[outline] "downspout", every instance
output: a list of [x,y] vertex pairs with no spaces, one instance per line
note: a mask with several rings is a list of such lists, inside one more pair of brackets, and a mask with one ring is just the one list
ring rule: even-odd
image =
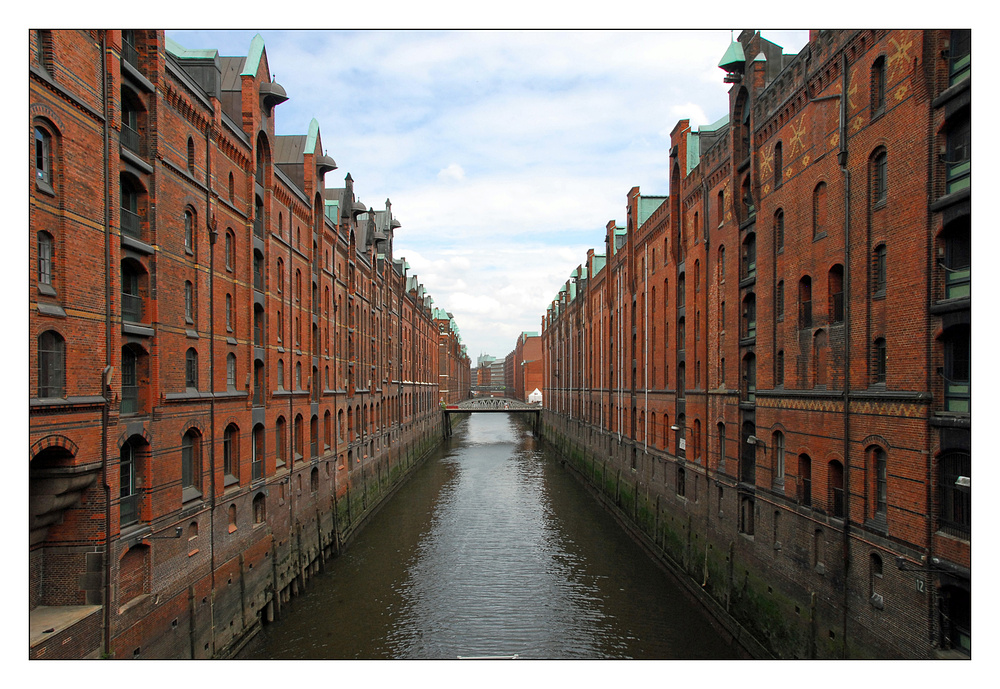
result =
[[103,141],[104,209],[105,314],[106,364],[102,378],[102,395],[105,399],[102,412],[101,458],[102,485],[105,495],[105,534],[104,541],[103,642],[105,655],[110,653],[111,561],[111,489],[109,481],[107,460],[110,394],[110,381],[113,374],[112,361],[111,270],[111,226],[110,209],[112,201],[111,196],[109,168],[110,163],[109,158],[110,136],[109,125],[111,114],[109,106],[107,81],[109,77],[107,66],[108,53],[107,44],[107,31],[103,31],[101,41],[101,61],[102,98],[104,109]]
[[644,334],[644,452],[648,452],[648,428],[649,420],[648,403],[649,381],[649,323],[648,274],[649,270],[648,261],[648,244],[644,244],[644,273],[643,277],[644,281]]
[[[841,54],[842,87],[840,99],[840,127],[838,159],[844,178],[844,259],[845,263],[843,292],[844,298],[844,324],[845,336],[844,345],[845,369],[843,393],[844,435],[843,445],[844,463],[844,506],[843,551],[845,582],[849,580],[850,560],[850,440],[851,418],[849,405],[852,350],[850,343],[851,324],[850,255],[850,197],[851,193],[850,174],[847,165],[848,154],[847,141],[847,97],[849,85],[846,53]],[[845,585],[843,590],[842,657],[847,658],[847,635],[850,599],[848,591],[849,587]]]
[[215,388],[216,384],[215,366],[214,273],[214,249],[218,236],[215,218],[212,212],[212,134],[215,114],[213,111],[213,119],[205,128],[206,154],[206,226],[209,236],[209,314],[210,378],[211,382],[209,440],[209,452],[210,536],[209,540],[210,552],[211,592],[210,598],[211,652],[215,654],[215,641],[216,619],[214,608],[216,587],[215,576],[216,571],[215,552],[214,521],[216,510],[216,495],[215,482],[216,450],[215,434],[216,424],[215,413],[216,401]]
[[[701,185],[702,189],[703,233],[705,248],[705,270],[704,311],[706,317],[705,324],[706,337],[704,346],[706,367],[710,359],[708,354],[709,342],[707,335],[709,331],[709,297],[708,276],[712,274],[710,268],[710,263],[712,252],[710,237],[711,224],[709,220],[709,214],[708,183],[703,172]],[[711,422],[708,401],[710,397],[706,389],[706,412],[705,425],[706,453],[704,467],[705,471],[706,521],[704,558],[702,587],[706,587],[708,582],[708,559],[711,505],[710,488],[710,456]],[[706,370],[706,388],[709,380],[708,370]],[[720,387],[724,386],[724,381],[720,381]]]

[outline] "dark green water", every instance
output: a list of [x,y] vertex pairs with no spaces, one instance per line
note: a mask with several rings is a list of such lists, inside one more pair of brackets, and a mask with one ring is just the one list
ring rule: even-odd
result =
[[541,448],[515,418],[502,414],[474,414],[456,427],[454,438],[421,466],[338,559],[327,562],[327,571],[311,580],[307,592],[283,607],[281,619],[269,625],[242,651],[241,658],[286,659],[449,659],[472,656],[518,655],[522,659],[721,659],[737,657],[734,648],[709,625],[705,616],[619,527],[547,448]]

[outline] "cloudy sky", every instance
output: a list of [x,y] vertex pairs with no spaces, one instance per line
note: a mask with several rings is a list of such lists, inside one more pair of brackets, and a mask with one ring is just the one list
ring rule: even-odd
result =
[[[609,220],[624,221],[627,191],[635,185],[646,195],[668,194],[668,134],[680,118],[697,125],[712,123],[727,113],[727,86],[717,65],[732,38],[729,30],[669,31],[285,31],[261,30],[272,73],[291,98],[276,109],[277,134],[305,134],[313,117],[319,122],[323,145],[340,167],[327,175],[327,186],[338,188],[349,171],[359,199],[378,210],[388,197],[401,224],[394,243],[395,257],[405,257],[438,306],[453,313],[473,361],[482,353],[505,357],[522,331],[538,331],[545,309],[590,247],[603,248],[604,228]],[[176,30],[166,34],[188,49],[216,49],[223,55],[246,55],[256,30],[210,31]],[[763,31],[763,36],[796,54],[807,41],[808,31]]]

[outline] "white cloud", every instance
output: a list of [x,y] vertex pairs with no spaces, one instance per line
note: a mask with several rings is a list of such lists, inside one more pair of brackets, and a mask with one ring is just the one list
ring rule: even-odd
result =
[[460,181],[465,179],[465,172],[463,168],[456,163],[452,163],[438,172],[438,179],[446,181]]
[[[338,187],[350,171],[357,195],[368,205],[379,208],[388,196],[402,225],[395,237],[395,256],[405,256],[439,307],[453,313],[470,354],[507,355],[520,331],[536,331],[548,305],[591,246],[602,252],[607,221],[623,221],[628,190],[637,185],[644,194],[667,194],[669,133],[679,119],[689,119],[693,127],[713,122],[728,112],[728,87],[717,64],[732,38],[726,31],[262,31],[270,68],[291,98],[276,109],[275,124],[278,134],[304,134],[312,117],[319,122],[324,146],[340,167],[327,175],[327,186]],[[167,32],[188,49],[217,48],[222,55],[245,55],[255,31]],[[806,32],[764,32],[788,52],[796,52],[805,41]]]

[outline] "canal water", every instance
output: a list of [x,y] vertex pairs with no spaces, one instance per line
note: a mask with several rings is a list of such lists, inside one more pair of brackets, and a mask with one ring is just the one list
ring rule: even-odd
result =
[[474,414],[456,425],[454,436],[414,473],[338,558],[328,561],[325,572],[311,579],[306,592],[282,607],[282,619],[264,627],[239,656],[243,659],[454,659],[460,657],[516,655],[524,659],[736,659],[736,650],[708,624],[705,612],[689,600],[596,502],[550,450],[540,444],[514,415],[495,414]]

